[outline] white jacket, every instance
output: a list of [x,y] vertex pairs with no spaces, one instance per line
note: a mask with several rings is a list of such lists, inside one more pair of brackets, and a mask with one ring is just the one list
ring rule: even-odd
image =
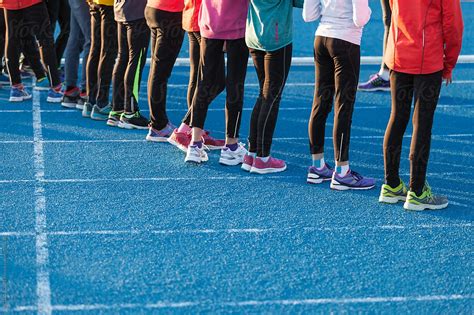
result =
[[371,10],[368,4],[368,0],[305,0],[303,7],[303,17],[304,21],[309,22],[322,18],[316,31],[316,36],[322,36],[341,39],[360,46],[363,28],[370,20]]

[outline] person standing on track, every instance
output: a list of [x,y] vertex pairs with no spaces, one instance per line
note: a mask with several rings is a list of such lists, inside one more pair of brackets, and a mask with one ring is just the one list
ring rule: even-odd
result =
[[[246,19],[248,10],[248,0],[225,0],[219,1],[203,0],[199,17],[199,24],[201,35],[199,74],[196,90],[192,102],[191,116],[192,142],[188,148],[185,160],[187,162],[200,163],[209,160],[204,148],[206,144],[203,140],[205,122],[209,105],[226,88],[226,134],[225,147],[221,149],[220,163],[226,165],[239,165],[247,151],[238,141],[243,108],[244,88],[248,59],[248,49],[245,42]],[[227,55],[227,66],[224,57],[224,51]]]
[[[316,34],[314,45],[314,54],[316,73],[316,79],[313,106],[308,127],[312,160],[312,166],[308,168],[307,182],[315,184],[331,179],[330,188],[338,190],[361,189],[370,189],[374,187],[376,181],[371,178],[366,178],[349,168],[349,149],[352,118],[356,96],[360,65],[360,44],[364,25],[368,23],[371,13],[367,0],[332,0],[328,1],[314,0],[305,0],[303,10],[303,19],[307,22],[314,21],[321,18]],[[325,162],[324,155],[325,131],[327,118],[335,102],[335,108],[333,134],[333,142],[336,167],[335,171]]]
[[112,77],[112,73],[117,55],[117,25],[114,18],[113,0],[92,0],[90,3],[91,29],[91,46],[87,62],[87,90],[88,100],[83,107],[82,116],[96,120],[107,120],[112,107],[109,103],[109,90]]
[[[182,23],[183,29],[188,33],[190,66],[190,74],[187,92],[187,100],[188,110],[184,117],[180,126],[173,131],[172,135],[168,138],[168,142],[175,146],[186,153],[189,145],[192,139],[192,131],[190,124],[192,111],[191,110],[192,101],[196,90],[197,83],[199,76],[200,47],[201,37],[199,29],[199,13],[202,2],[201,0],[185,0],[185,6],[183,12],[183,18]],[[211,137],[209,132],[205,130],[203,134],[203,141],[209,149],[221,149],[225,144],[225,140],[217,139]]]
[[142,74],[146,61],[147,53],[150,37],[150,30],[147,25],[144,16],[144,11],[146,6],[147,0],[115,0],[114,4],[115,16],[118,26],[118,58],[113,73],[113,87],[112,110],[109,114],[107,125],[112,126],[116,126],[127,129],[148,129],[149,120],[141,115],[138,105],[140,85]]
[[169,120],[167,115],[166,108],[167,93],[168,81],[181,48],[184,37],[184,31],[182,28],[182,13],[184,6],[184,0],[148,0],[145,10],[145,18],[151,31],[151,63],[148,81],[148,102],[150,110],[150,125],[146,140],[157,142],[166,142],[168,138],[176,127]]
[[[85,102],[87,99],[86,85],[87,61],[89,54],[91,43],[91,30],[89,10],[88,4],[83,0],[69,0],[69,4],[71,9],[70,28],[70,33],[65,52],[65,90],[63,100],[61,106],[68,108],[76,108],[82,111]],[[79,65],[81,52],[83,57],[80,85],[77,87]]]
[[[432,126],[443,78],[448,86],[452,81],[452,73],[461,50],[463,30],[463,19],[459,0],[422,0],[415,2],[408,0],[390,0],[393,14],[385,59],[387,65],[391,70],[390,75],[392,103],[392,111],[385,134],[384,145],[385,184],[382,186],[379,201],[390,203],[405,201],[404,208],[408,210],[441,209],[447,207],[448,201],[446,197],[433,195],[426,181],[426,174],[430,150]],[[414,99],[413,130],[410,152],[410,189],[407,194],[407,188],[399,176],[399,168],[403,137],[409,121],[413,99]]]
[[36,62],[35,71],[38,81],[45,77],[44,71],[39,60],[34,60],[37,55],[36,48],[36,44],[22,45],[27,39],[34,40],[35,36],[39,44],[40,54],[43,63],[46,69],[47,76],[49,80],[47,102],[61,102],[62,98],[61,85],[58,69],[57,70],[56,56],[54,48],[54,40],[45,3],[41,0],[25,0],[21,1],[13,0],[0,0],[0,6],[4,8],[4,12],[6,27],[6,41],[5,48],[6,64],[10,78],[11,86],[10,101],[17,102],[30,99],[31,95],[27,92],[22,83],[19,65],[20,51],[22,47],[25,54],[30,62]]
[[[363,83],[359,84],[358,89],[361,91],[366,91],[370,92],[375,91],[390,91],[389,70],[382,57],[381,67],[378,73],[371,75],[368,81]],[[390,0],[380,0],[382,9],[382,17],[384,25],[383,50],[383,56],[385,55],[386,47],[390,28],[391,22],[391,13]]]
[[251,0],[249,4],[249,12],[247,20],[246,37],[246,42],[253,60],[259,83],[259,93],[251,115],[249,137],[248,136],[249,150],[245,156],[242,165],[244,171],[261,174],[280,172],[284,171],[287,167],[284,161],[270,156],[273,135],[276,125],[281,97],[291,65],[293,32],[293,7],[303,7],[303,0],[283,1]]

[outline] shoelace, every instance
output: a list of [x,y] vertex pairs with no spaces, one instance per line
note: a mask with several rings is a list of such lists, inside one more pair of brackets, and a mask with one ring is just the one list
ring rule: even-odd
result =
[[363,179],[362,175],[361,175],[355,171],[351,170],[351,175],[358,181],[362,179]]

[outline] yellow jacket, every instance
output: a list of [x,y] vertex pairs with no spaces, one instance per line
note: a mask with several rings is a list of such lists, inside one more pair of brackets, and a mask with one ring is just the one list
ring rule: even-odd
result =
[[102,5],[113,6],[114,4],[114,0],[93,0],[92,2],[96,4]]

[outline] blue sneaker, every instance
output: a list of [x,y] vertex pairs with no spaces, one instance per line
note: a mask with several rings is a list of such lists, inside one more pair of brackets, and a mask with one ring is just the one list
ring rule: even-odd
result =
[[112,111],[112,107],[109,103],[107,106],[103,107],[99,107],[98,105],[94,105],[90,116],[91,119],[96,120],[104,121],[108,120],[110,112]]
[[334,171],[333,167],[332,169],[329,164],[325,163],[324,167],[320,169],[316,168],[315,166],[311,166],[308,168],[307,183],[313,184],[317,184],[321,183],[324,181],[332,180],[331,179],[333,175]]
[[49,89],[47,98],[47,102],[54,103],[61,103],[63,98],[63,94],[61,90],[61,89],[60,85],[59,87]]
[[159,130],[156,129],[152,127],[149,127],[149,131],[146,137],[146,140],[154,142],[167,142],[168,138],[173,134],[174,129],[172,124],[168,123],[163,129]]
[[82,109],[82,117],[87,118],[91,118],[91,114],[93,106],[90,102],[84,102]]
[[358,90],[371,92],[372,91],[390,91],[390,81],[386,80],[384,80],[378,73],[373,75],[372,75],[367,82],[359,84],[358,86]]
[[46,91],[51,89],[51,86],[49,80],[45,77],[42,78],[36,81],[34,88],[35,90],[42,91]]
[[336,190],[351,190],[349,189],[358,190],[365,190],[372,189],[375,185],[375,179],[371,178],[367,178],[354,171],[350,170],[345,176],[341,176],[336,172],[334,172],[331,181],[330,188]]
[[32,95],[27,92],[25,88],[22,85],[17,87],[13,86],[11,89],[9,101],[12,102],[19,102],[33,98],[32,97]]
[[2,72],[1,74],[0,72],[0,86],[4,86],[8,85],[8,86],[10,85],[10,81],[9,76],[8,76]]

